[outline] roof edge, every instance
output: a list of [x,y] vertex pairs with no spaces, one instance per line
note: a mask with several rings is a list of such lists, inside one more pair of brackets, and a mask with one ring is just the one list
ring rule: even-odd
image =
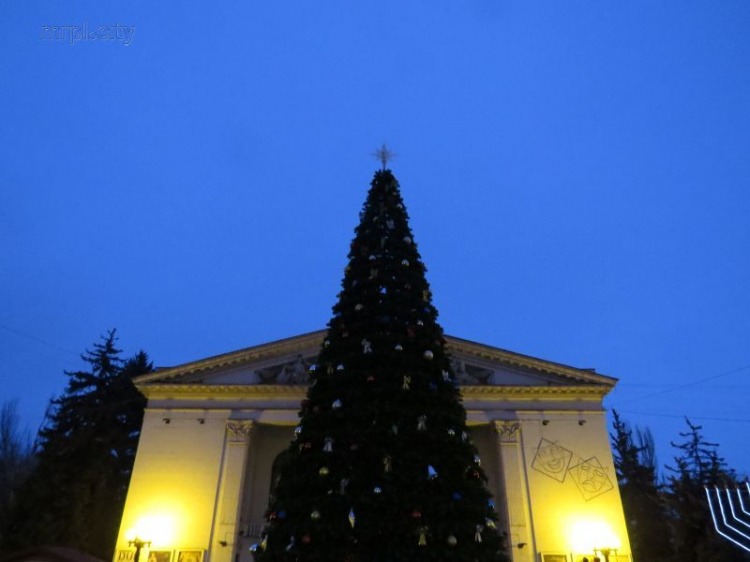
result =
[[[311,332],[186,363],[173,367],[166,368],[134,378],[134,383],[138,385],[161,382],[183,375],[209,371],[224,367],[231,367],[271,357],[309,350],[313,346],[320,347],[328,330],[319,330]],[[491,360],[537,371],[546,372],[589,383],[613,387],[619,379],[585,369],[581,369],[562,364],[447,335],[445,335],[448,354],[454,352]]]

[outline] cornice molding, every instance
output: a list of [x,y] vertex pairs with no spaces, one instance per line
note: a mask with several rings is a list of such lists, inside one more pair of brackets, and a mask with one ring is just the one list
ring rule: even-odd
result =
[[[137,383],[138,388],[148,399],[186,399],[191,400],[204,398],[208,399],[291,400],[302,400],[306,395],[307,387],[302,385],[216,385],[194,384],[147,384]],[[485,400],[496,401],[505,399],[512,400],[538,400],[543,397],[547,396],[557,401],[564,400],[601,400],[610,391],[609,387],[599,386],[465,386],[460,389],[463,400]]]

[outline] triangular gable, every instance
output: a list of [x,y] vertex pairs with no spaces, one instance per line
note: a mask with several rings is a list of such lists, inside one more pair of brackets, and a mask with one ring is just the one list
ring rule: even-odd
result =
[[[137,385],[167,384],[234,385],[305,385],[308,368],[315,361],[326,332],[318,331],[188,363],[172,368],[160,369],[153,373],[139,377],[135,381]],[[596,373],[588,369],[580,369],[519,354],[446,335],[447,350],[451,356],[459,384],[463,386],[586,386],[591,385],[614,387],[616,379]]]

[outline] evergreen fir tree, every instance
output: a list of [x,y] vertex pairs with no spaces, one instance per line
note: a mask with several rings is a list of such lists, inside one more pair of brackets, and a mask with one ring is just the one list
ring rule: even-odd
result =
[[634,560],[667,560],[671,554],[670,531],[667,514],[657,481],[657,470],[653,439],[649,431],[638,431],[635,437],[630,426],[613,410],[614,424],[614,432],[611,436],[615,468],[622,500]]
[[491,498],[485,486],[486,478],[467,430],[466,414],[449,360],[421,258],[409,226],[398,183],[389,169],[376,172],[355,232],[340,293],[317,363],[311,368],[310,386],[300,412],[300,421],[270,507],[261,544],[254,546],[257,561],[465,561],[505,560]]
[[47,544],[72,547],[105,559],[111,558],[133,463],[146,399],[132,385],[132,377],[152,371],[152,367],[145,353],[141,352],[125,363],[120,357],[120,350],[116,348],[116,337],[114,329],[81,358],[90,365],[88,370],[66,372],[68,382],[64,395],[52,401],[51,417],[39,434],[39,453],[35,469],[21,493],[22,497],[12,522],[6,549]]

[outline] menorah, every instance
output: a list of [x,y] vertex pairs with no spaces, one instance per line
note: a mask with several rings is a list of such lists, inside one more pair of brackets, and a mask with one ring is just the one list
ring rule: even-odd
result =
[[[712,490],[707,487],[705,489],[714,525],[718,534],[750,553],[750,535],[746,533],[750,530],[750,512],[746,509],[743,497],[743,488],[739,486],[733,489],[720,489],[716,486]],[[746,482],[744,486],[750,500],[750,485]]]

